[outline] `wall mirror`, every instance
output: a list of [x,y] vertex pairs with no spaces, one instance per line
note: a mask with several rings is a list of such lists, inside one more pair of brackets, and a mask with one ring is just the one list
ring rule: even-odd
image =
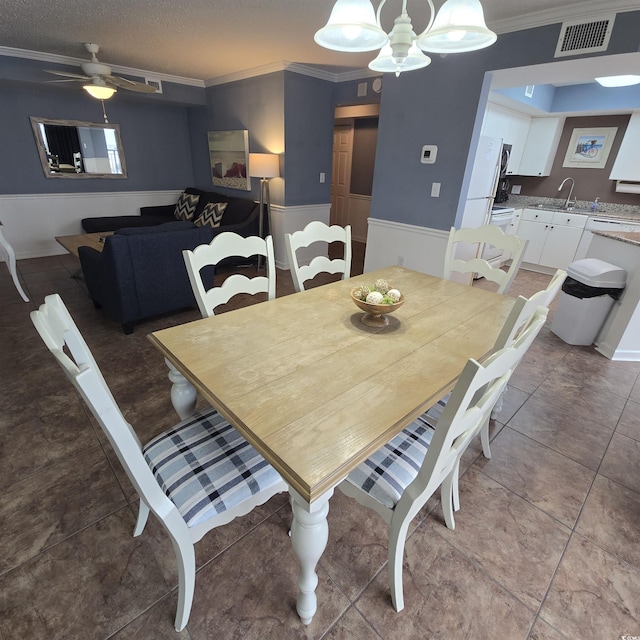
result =
[[127,174],[119,127],[117,124],[103,124],[66,120],[53,120],[36,117],[30,117],[44,174],[48,178],[126,178]]

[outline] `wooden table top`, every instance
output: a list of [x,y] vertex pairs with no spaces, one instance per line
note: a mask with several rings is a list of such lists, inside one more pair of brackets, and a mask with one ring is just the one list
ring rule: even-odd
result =
[[88,246],[100,251],[102,251],[104,245],[101,239],[113,233],[114,232],[98,232],[94,233],[90,233],[55,237],[56,241],[60,244],[72,254],[78,257],[78,247],[83,246]]
[[[308,503],[337,485],[352,469],[448,392],[454,385],[468,358],[483,359],[490,351],[515,299],[399,267],[392,267],[153,333],[148,338],[175,367],[252,443]],[[382,277],[405,295],[405,304],[389,317],[391,323],[383,329],[368,328],[360,321],[363,314],[350,299],[350,290],[362,284],[371,284]]]

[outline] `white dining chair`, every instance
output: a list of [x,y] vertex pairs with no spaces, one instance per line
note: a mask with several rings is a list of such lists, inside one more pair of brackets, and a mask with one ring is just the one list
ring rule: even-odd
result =
[[388,561],[391,596],[394,607],[398,612],[404,608],[402,577],[404,548],[409,525],[411,521],[437,489],[441,486],[441,500],[446,525],[451,529],[455,527],[452,496],[453,487],[457,477],[459,461],[470,442],[479,432],[515,368],[522,358],[545,322],[547,309],[538,309],[533,320],[518,336],[511,347],[498,351],[481,364],[472,359],[467,362],[434,429],[421,416],[360,465],[338,486],[345,494],[354,498],[361,504],[376,511],[389,526]]
[[[465,228],[457,229],[451,227],[445,255],[443,277],[450,280],[453,272],[468,274],[478,273],[486,279],[499,285],[497,292],[503,294],[507,293],[520,267],[523,257],[527,242],[514,235],[507,235],[496,225],[485,225],[477,228]],[[511,258],[511,263],[505,271],[497,266],[492,266],[488,261],[478,257],[480,253],[476,248],[488,244],[502,250],[503,254],[502,262]],[[469,244],[472,249],[468,258],[456,257],[458,252],[469,253]],[[464,249],[459,249],[462,244]]]
[[[290,234],[285,234],[285,242],[295,291],[299,292],[305,289],[305,283],[321,273],[341,274],[341,279],[350,278],[352,251],[350,224],[344,227],[336,225],[329,226],[319,221],[312,221],[303,229]],[[326,255],[317,255],[311,259],[309,263],[301,265],[299,251],[317,242],[327,243],[340,242],[344,245],[343,258],[331,258]]]
[[[193,250],[184,250],[183,255],[189,278],[199,309],[203,317],[213,317],[216,306],[227,303],[233,296],[243,293],[250,294],[266,293],[268,300],[274,299],[276,294],[276,275],[274,251],[272,236],[267,236],[264,240],[258,236],[244,237],[232,232],[223,232],[214,237],[210,243],[198,246]],[[249,277],[243,274],[234,273],[225,279],[221,286],[206,288],[200,271],[211,266],[215,266],[227,258],[238,257],[248,258],[258,255],[266,258],[266,274]]]
[[131,425],[126,421],[112,395],[88,347],[59,295],[48,295],[39,310],[31,312],[31,319],[39,334],[87,405],[102,428],[140,498],[139,513],[133,536],[142,534],[150,511],[158,518],[170,537],[175,552],[179,578],[178,606],[175,621],[175,629],[180,632],[188,622],[194,594],[196,574],[194,544],[209,531],[247,513],[288,488],[281,477],[247,441],[215,409],[207,408],[152,439],[148,444],[142,446]]
[[4,236],[1,221],[0,223],[0,256],[5,262],[17,291],[25,302],[29,302],[29,299],[23,289],[18,276],[14,249]]

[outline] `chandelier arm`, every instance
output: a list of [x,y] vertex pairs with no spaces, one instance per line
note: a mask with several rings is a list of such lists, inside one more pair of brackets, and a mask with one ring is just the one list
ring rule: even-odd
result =
[[416,40],[421,37],[428,32],[431,28],[435,19],[436,12],[432,0],[427,0],[430,10],[430,18],[427,26],[422,33],[417,36]]
[[376,16],[377,23],[380,28],[382,28],[381,21],[381,11],[383,7],[386,2],[386,0],[382,0],[379,4],[377,9]]

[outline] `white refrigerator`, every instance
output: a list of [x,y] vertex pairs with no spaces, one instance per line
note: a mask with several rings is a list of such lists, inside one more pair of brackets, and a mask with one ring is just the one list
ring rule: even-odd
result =
[[502,150],[502,139],[485,136],[480,136],[472,171],[471,179],[464,210],[461,226],[475,228],[489,223],[493,203],[499,179],[500,165]]
[[[502,139],[493,137],[481,136],[479,141],[473,166],[470,184],[463,212],[461,227],[476,228],[490,223],[492,207],[499,179],[502,150]],[[479,256],[482,252],[483,246],[458,243],[455,247],[455,257],[467,261]],[[451,278],[468,285],[472,282],[472,274],[453,273]]]

